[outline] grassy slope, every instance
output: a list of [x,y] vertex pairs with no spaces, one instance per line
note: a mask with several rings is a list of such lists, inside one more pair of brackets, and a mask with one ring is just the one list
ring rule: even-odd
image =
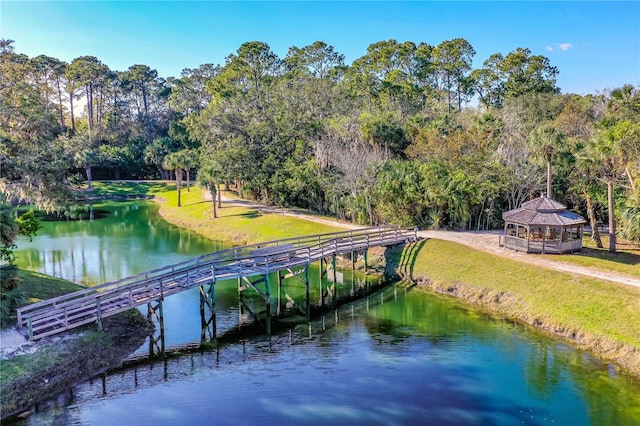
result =
[[18,287],[28,295],[27,303],[32,303],[66,294],[75,291],[85,288],[72,282],[31,271],[21,269],[18,274],[22,281]]
[[[191,187],[190,191],[182,190],[181,203],[183,207],[177,208],[177,193],[174,183],[160,184],[120,183],[107,183],[97,182],[95,192],[113,195],[135,194],[152,195],[161,201],[161,213],[166,220],[178,226],[190,229],[209,239],[225,241],[240,245],[268,241],[277,239],[322,233],[344,231],[344,229],[317,223],[298,218],[271,213],[261,212],[255,209],[233,206],[226,206],[224,202],[218,212],[218,218],[213,220],[212,205],[211,201],[204,200],[204,191],[196,187]],[[120,187],[122,192],[117,192]]]
[[[441,283],[462,284],[476,288],[508,293],[518,299],[509,308],[512,312],[521,311],[544,322],[549,322],[581,330],[590,334],[610,337],[618,341],[640,348],[640,288],[622,285],[581,276],[575,276],[544,268],[539,268],[475,250],[453,242],[432,239],[424,241],[413,262],[413,277],[424,276]],[[405,249],[405,257],[409,249]]]
[[[135,310],[116,315],[105,320],[105,333],[96,332],[93,326],[88,326],[75,333],[75,338],[59,342],[55,340],[44,344],[36,353],[16,356],[10,359],[0,360],[0,417],[3,418],[26,410],[42,399],[43,395],[53,395],[80,381],[85,380],[106,369],[118,364],[120,360],[141,345],[149,332],[146,319]],[[19,270],[19,275],[22,281],[19,287],[28,294],[28,304],[82,289],[83,287],[71,282],[26,270]]]
[[[411,258],[409,248],[395,254],[400,262],[409,261],[415,277],[422,276],[440,284],[440,292],[450,286],[463,285],[468,290],[475,291],[476,295],[467,299],[503,313],[545,327],[550,331],[566,336],[581,344],[582,336],[587,336],[590,340],[603,338],[607,343],[622,344],[640,353],[640,289],[523,264],[453,243],[439,240],[429,240],[420,244],[421,248]],[[220,219],[211,220],[211,203],[203,200],[203,192],[195,188],[190,192],[183,191],[183,208],[177,208],[176,190],[170,190],[173,184],[168,187],[150,185],[153,189],[150,194],[163,198],[162,212],[167,220],[177,225],[192,229],[209,238],[231,241],[237,244],[257,242],[292,236],[335,231],[327,226],[276,214],[261,214],[255,210],[239,207],[225,207],[219,211]],[[604,251],[590,248],[580,255],[563,255],[560,260],[601,269],[638,275],[639,256],[633,249],[612,256]],[[634,352],[635,362],[639,356]]]

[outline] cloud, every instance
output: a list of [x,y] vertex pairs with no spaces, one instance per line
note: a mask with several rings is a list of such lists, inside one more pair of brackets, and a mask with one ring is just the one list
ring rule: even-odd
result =
[[558,46],[561,50],[566,51],[573,47],[573,44],[571,43],[562,43],[558,44]]
[[550,52],[554,50],[552,46],[547,46],[546,45],[545,50]]

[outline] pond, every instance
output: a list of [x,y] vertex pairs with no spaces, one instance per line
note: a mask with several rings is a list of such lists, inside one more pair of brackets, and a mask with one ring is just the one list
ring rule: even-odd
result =
[[[118,369],[87,382],[43,404],[35,414],[17,424],[159,425],[166,424],[438,424],[465,425],[560,424],[581,425],[640,424],[640,383],[587,354],[532,329],[488,315],[447,298],[398,283],[308,321],[292,323],[271,336],[246,336],[210,349],[188,351],[163,359],[131,361]],[[223,247],[164,223],[153,204],[140,202],[99,206],[107,212],[101,219],[47,223],[32,243],[21,243],[18,253],[20,265],[86,283],[96,283],[129,275]],[[165,312],[168,346],[199,341],[201,329],[198,292],[188,292],[166,299]],[[232,282],[217,286],[219,323],[222,331],[235,327],[239,321],[237,290]]]

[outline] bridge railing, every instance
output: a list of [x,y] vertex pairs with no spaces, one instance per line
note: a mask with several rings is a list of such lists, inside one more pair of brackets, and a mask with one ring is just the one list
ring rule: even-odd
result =
[[[268,272],[270,265],[279,265],[280,269],[311,262],[343,252],[360,250],[369,246],[390,245],[417,239],[414,229],[386,226],[290,238],[237,247],[203,255],[189,260],[159,268],[118,280],[65,295],[28,305],[17,310],[19,327],[28,327],[31,335],[37,324],[44,323],[53,317],[62,324],[64,329],[72,328],[69,323],[77,320],[76,326],[93,321],[85,318],[100,318],[102,301],[114,300],[124,294],[156,289],[155,299],[166,296],[163,281],[170,282],[189,277],[189,273],[222,270],[236,265],[236,276],[241,276],[244,266],[249,265],[255,268],[265,267]],[[125,298],[111,314],[132,308],[143,303],[130,297],[128,302]],[[93,307],[77,308],[84,303]],[[184,290],[171,290],[171,294]],[[279,245],[284,250],[276,250]],[[69,315],[77,315],[70,319]]]

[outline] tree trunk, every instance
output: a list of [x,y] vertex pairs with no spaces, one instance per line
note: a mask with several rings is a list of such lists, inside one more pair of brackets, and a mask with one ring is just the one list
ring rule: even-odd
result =
[[182,171],[181,169],[177,169],[175,170],[176,176],[176,182],[178,195],[177,204],[178,207],[181,207],[181,193],[182,175]]
[[609,253],[616,253],[616,242],[615,227],[614,206],[613,181],[610,177],[607,182],[608,196],[608,208],[609,230]]
[[217,190],[218,204],[218,208],[222,208],[221,201],[221,195],[220,184],[218,184]]
[[585,198],[587,206],[587,214],[590,221],[590,225],[592,229],[592,234],[591,238],[596,244],[598,248],[603,248],[603,246],[598,229],[593,206],[591,198],[588,194],[585,194]]
[[625,169],[625,173],[630,184],[633,193],[636,189],[634,180],[630,170],[628,166],[626,166]]
[[214,219],[217,218],[216,199],[216,188],[215,184],[209,186],[209,190],[211,194],[212,203],[213,209],[213,217]]
[[86,163],[88,164],[85,164],[85,169],[87,177],[88,187],[90,190],[92,187],[92,166],[90,163]]
[[548,199],[552,199],[552,172],[551,161],[547,159],[547,197]]
[[63,107],[62,102],[62,90],[60,84],[60,80],[58,77],[57,81],[58,103],[60,126],[61,131],[64,132],[66,127],[64,121]]
[[73,98],[73,94],[71,91],[69,94],[70,110],[70,114],[72,131],[75,133],[76,128],[75,125],[74,113]]

